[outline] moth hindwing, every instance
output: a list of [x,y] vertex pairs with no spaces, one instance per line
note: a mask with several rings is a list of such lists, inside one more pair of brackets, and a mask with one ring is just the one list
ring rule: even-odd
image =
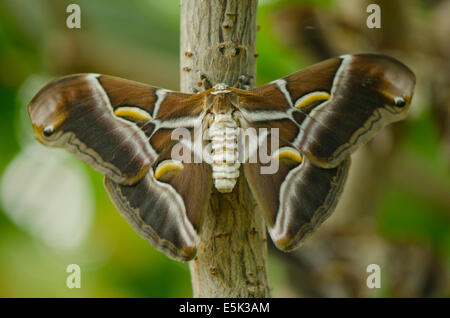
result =
[[[211,191],[232,192],[238,177],[243,172],[264,215],[272,239],[281,250],[293,250],[332,213],[343,189],[350,162],[350,155],[385,126],[406,116],[411,100],[415,83],[415,76],[406,66],[392,58],[380,55],[363,54],[343,56],[327,60],[258,88],[247,91],[221,84],[199,94],[178,93],[115,77],[95,74],[79,74],[63,77],[47,85],[34,97],[29,106],[29,112],[37,139],[45,145],[65,148],[105,176],[105,187],[118,210],[140,235],[170,257],[183,261],[192,259],[196,253],[196,243]],[[263,145],[266,155],[261,156]]]

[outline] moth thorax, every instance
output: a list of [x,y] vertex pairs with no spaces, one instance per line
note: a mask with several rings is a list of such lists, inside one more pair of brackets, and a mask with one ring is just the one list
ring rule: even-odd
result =
[[209,134],[212,145],[212,174],[216,189],[222,193],[228,193],[232,191],[239,176],[240,163],[238,161],[238,136],[239,128],[230,111],[224,114],[216,114],[209,128]]

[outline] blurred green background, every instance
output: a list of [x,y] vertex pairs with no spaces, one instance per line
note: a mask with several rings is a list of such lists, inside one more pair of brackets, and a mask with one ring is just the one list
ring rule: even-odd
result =
[[[103,188],[102,176],[63,151],[44,148],[34,140],[26,108],[33,95],[52,78],[72,73],[87,72],[109,74],[175,90],[179,87],[179,1],[121,0],[0,0],[0,297],[188,297],[192,295],[188,265],[173,261],[157,251],[137,235],[115,209]],[[450,297],[450,122],[450,1],[417,0],[405,1],[324,0],[320,1],[260,0],[258,12],[258,47],[257,83],[264,84],[326,58],[344,53],[377,52],[391,55],[406,63],[417,75],[417,86],[409,117],[404,121],[388,127],[354,156],[348,183],[335,213],[300,250],[287,254],[277,251],[269,241],[269,267],[274,297]],[[81,289],[69,289],[66,285],[66,266],[77,263],[82,269]],[[382,284],[380,289],[368,289],[366,267],[373,262],[382,268]],[[382,29],[367,29],[368,3],[377,3],[381,6]],[[66,7],[71,2],[81,6],[81,29],[68,29]]]

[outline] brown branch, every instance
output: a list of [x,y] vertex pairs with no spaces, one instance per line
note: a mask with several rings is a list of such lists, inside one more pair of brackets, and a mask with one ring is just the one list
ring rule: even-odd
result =
[[[233,192],[229,194],[220,194],[214,188],[207,213],[204,218],[199,240],[197,256],[190,264],[194,297],[270,297],[270,290],[268,281],[266,235],[265,226],[261,213],[255,209],[255,204],[247,183],[241,172],[241,176]],[[251,80],[249,86],[254,83],[256,72],[256,48],[255,43],[257,26],[256,21],[257,1],[221,0],[204,1],[200,0],[190,0],[181,2],[181,64],[181,90],[190,93],[201,91],[211,85],[223,82],[233,87],[242,75]]]

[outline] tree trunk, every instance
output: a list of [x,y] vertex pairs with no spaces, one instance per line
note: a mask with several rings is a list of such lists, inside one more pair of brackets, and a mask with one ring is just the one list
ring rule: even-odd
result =
[[[261,212],[257,211],[255,203],[241,169],[241,175],[232,193],[222,194],[213,189],[208,211],[207,210],[199,237],[197,256],[190,264],[194,297],[270,297],[268,277],[266,237],[265,225]],[[181,72],[181,91],[195,93],[218,83],[223,83],[233,86],[240,80],[241,86],[250,87],[254,85],[256,73],[256,47],[255,43],[257,27],[256,22],[257,0],[242,1],[238,0],[183,0],[181,4],[181,41],[180,62]]]

